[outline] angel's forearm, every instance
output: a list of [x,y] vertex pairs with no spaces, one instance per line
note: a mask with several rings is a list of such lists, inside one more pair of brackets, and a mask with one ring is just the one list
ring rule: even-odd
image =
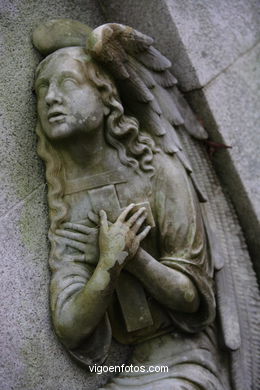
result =
[[176,310],[184,312],[189,312],[191,313],[197,311],[199,304],[199,296],[196,288],[191,280],[185,275],[178,271],[165,266],[156,260],[144,250],[140,249],[137,255],[127,266],[127,270],[130,272],[140,280],[144,286],[155,299],[165,306],[172,310]]
[[110,302],[111,297],[115,288],[117,278],[120,272],[119,267],[115,266],[109,270],[105,268],[101,262],[99,262],[91,278],[81,290],[70,296],[59,310],[54,316],[54,324],[57,332],[65,345],[69,348],[75,348],[87,337],[94,331],[104,315]]

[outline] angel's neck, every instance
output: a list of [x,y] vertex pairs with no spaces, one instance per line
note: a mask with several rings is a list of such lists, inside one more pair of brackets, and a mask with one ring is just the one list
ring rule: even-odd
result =
[[117,152],[108,146],[104,138],[103,131],[99,130],[92,134],[84,134],[76,135],[59,143],[57,147],[65,172],[65,177],[68,179],[74,179],[80,177],[94,175],[111,169],[111,165],[116,158],[115,153]]

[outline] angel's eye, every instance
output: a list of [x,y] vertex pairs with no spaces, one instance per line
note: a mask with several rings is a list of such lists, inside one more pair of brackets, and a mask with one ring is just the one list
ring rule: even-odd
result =
[[70,87],[77,86],[78,84],[77,80],[73,79],[75,78],[69,78],[67,77],[62,80],[62,85],[66,87]]
[[48,89],[48,84],[46,83],[42,83],[38,84],[35,90],[37,95],[37,96],[41,96],[45,95]]

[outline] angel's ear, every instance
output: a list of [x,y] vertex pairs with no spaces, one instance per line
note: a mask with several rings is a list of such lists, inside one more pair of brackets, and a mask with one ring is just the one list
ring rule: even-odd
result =
[[107,116],[110,114],[110,108],[106,106],[104,106],[104,115]]

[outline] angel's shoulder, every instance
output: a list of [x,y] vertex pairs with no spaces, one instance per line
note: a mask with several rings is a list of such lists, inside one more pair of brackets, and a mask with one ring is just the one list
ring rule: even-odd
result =
[[183,166],[176,155],[167,155],[166,153],[160,152],[161,153],[156,153],[154,156],[154,167],[155,171],[154,173],[155,179],[160,181],[167,182],[169,181],[173,183],[177,181],[180,181],[180,179],[186,177],[186,172]]

